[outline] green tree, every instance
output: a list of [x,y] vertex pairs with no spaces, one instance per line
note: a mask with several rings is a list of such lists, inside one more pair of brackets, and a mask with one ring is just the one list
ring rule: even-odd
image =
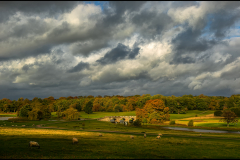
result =
[[92,113],[92,109],[93,105],[92,101],[89,101],[84,108],[85,113],[90,114]]
[[28,104],[25,105],[20,109],[19,114],[20,117],[28,117],[28,112],[32,110],[31,106]]

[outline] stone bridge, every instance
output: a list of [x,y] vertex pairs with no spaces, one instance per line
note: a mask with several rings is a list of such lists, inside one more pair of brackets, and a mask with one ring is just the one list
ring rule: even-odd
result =
[[111,119],[115,119],[116,120],[114,121],[119,123],[121,119],[122,119],[127,122],[129,122],[130,119],[136,120],[136,116],[106,116],[102,118],[97,119],[100,121],[106,121],[110,122]]

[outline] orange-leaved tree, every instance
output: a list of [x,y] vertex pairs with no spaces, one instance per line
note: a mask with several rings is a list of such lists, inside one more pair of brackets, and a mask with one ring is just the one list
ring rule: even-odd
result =
[[147,120],[147,123],[161,123],[167,120],[169,120],[170,117],[169,112],[169,108],[165,106],[163,101],[160,99],[155,99],[153,100],[148,100],[145,105],[143,109],[137,109],[136,112],[136,118],[140,120],[140,121],[144,121],[142,120],[145,119]]

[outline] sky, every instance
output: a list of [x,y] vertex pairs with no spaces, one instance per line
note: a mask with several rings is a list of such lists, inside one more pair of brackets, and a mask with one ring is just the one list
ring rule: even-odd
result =
[[234,94],[240,94],[240,2],[236,1],[229,2],[189,1],[176,2],[170,1],[158,2],[154,1],[124,2],[105,1],[101,2],[91,1],[85,2],[49,1],[35,2],[31,1],[25,2],[8,2],[0,1],[0,98],[17,99],[21,97],[31,99],[35,97],[44,98],[51,96],[55,98],[73,96],[121,95],[126,96],[148,94],[154,95],[159,94],[166,96],[198,95],[203,94],[209,96],[230,96]]

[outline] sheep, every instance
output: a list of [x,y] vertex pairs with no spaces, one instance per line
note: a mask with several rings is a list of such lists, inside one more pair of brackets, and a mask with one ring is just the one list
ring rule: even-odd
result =
[[99,132],[99,136],[102,136],[101,132],[100,134]]
[[162,136],[162,134],[160,133],[157,135]]
[[144,134],[144,138],[146,138],[146,134]]
[[73,140],[73,144],[76,143],[78,143],[78,139],[76,138],[71,139]]
[[157,139],[161,138],[161,136],[157,136]]
[[201,138],[201,133],[200,136]]
[[29,146],[32,150],[32,147],[38,147],[39,150],[40,148],[40,144],[39,146],[38,142],[32,141],[29,142]]
[[134,139],[134,136],[131,135],[130,138],[133,139]]
[[25,127],[27,125],[22,125],[22,127]]
[[14,125],[11,126],[14,127]]

